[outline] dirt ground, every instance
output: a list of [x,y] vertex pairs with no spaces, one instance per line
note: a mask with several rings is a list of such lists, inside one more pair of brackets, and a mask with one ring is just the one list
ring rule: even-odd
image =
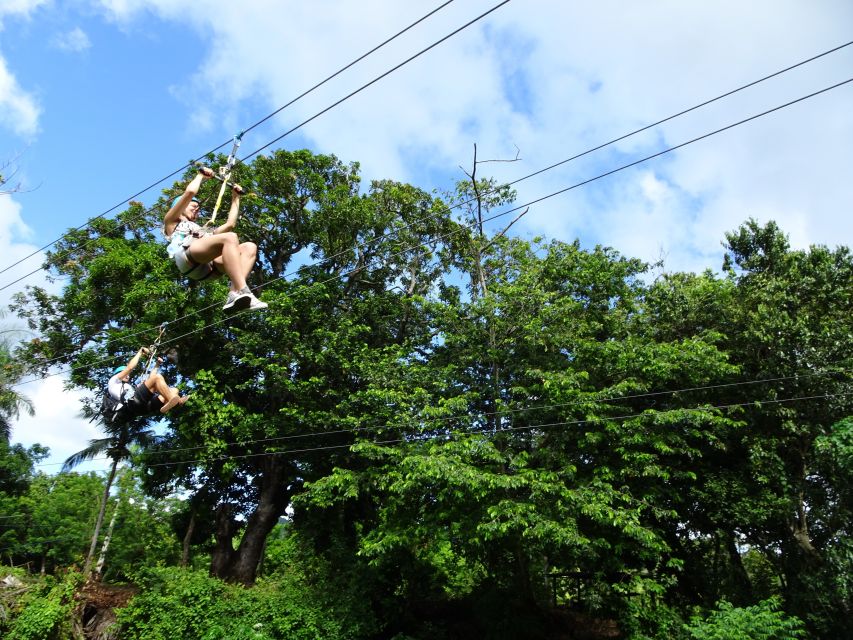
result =
[[88,640],[114,640],[117,636],[116,617],[113,609],[124,607],[139,590],[129,585],[111,585],[89,580],[75,596],[79,603],[76,611],[75,634],[78,638],[84,638]]

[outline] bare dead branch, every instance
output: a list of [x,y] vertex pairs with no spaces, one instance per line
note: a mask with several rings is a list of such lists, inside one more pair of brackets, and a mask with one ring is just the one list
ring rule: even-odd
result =
[[[22,187],[21,181],[17,182],[14,186],[6,187],[18,172],[17,162],[22,155],[19,151],[12,159],[0,164],[0,195],[7,195],[13,193],[21,192],[25,191]],[[8,167],[13,167],[11,174],[7,175],[5,172]]]
[[515,162],[521,160],[520,156],[520,150],[517,145],[513,145],[516,149],[516,155],[514,159],[496,159],[480,160],[479,163],[500,162],[508,163]]

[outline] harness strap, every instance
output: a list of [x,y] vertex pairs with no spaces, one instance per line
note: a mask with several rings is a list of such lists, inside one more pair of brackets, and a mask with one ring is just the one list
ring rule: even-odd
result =
[[204,227],[211,226],[215,220],[223,198],[224,193],[231,175],[231,171],[236,163],[236,153],[239,148],[244,132],[241,132],[233,137],[233,145],[225,166],[220,168],[219,172],[222,182],[214,208],[210,219],[205,223]]
[[159,333],[153,344],[149,348],[149,356],[147,361],[143,370],[145,374],[150,370],[151,364],[155,361],[157,349],[164,334],[168,323],[164,321],[159,328]]
[[[184,258],[189,264],[190,269],[182,269],[180,265],[177,265],[182,276],[190,278],[193,282],[200,282],[218,275],[216,268],[209,263],[200,263],[193,259],[191,255],[187,252],[187,248],[181,250]],[[200,269],[207,269],[202,277],[194,277],[193,273]]]

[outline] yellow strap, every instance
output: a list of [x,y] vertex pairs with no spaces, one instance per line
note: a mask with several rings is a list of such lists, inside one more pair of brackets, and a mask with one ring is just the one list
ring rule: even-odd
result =
[[224,193],[231,175],[229,171],[229,173],[222,177],[222,183],[219,192],[211,217],[211,218],[202,226],[206,228],[212,225],[215,220],[223,198]]
[[222,183],[211,217],[203,226],[205,228],[212,226],[220,207],[225,190],[231,175],[231,171],[237,160],[236,155],[238,149],[239,149],[244,132],[241,132],[233,137],[233,145],[225,166],[220,168],[220,175]]

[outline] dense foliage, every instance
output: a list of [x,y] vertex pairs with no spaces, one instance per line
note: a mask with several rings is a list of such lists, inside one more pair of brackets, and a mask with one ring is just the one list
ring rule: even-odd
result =
[[[238,233],[259,245],[259,261],[250,283],[270,306],[266,313],[223,315],[224,281],[188,287],[168,261],[156,229],[179,184],[150,211],[135,203],[115,220],[99,220],[64,237],[47,259],[50,272],[67,280],[60,297],[33,286],[17,299],[15,310],[40,337],[20,347],[16,361],[39,372],[58,362],[73,366],[70,383],[93,392],[89,413],[111,370],[169,325],[163,347],[178,351],[163,371],[191,395],[155,437],[152,419],[107,432],[101,448],[116,462],[106,483],[86,475],[39,476],[16,460],[39,453],[3,450],[0,469],[18,468],[0,497],[11,512],[62,533],[66,542],[51,545],[32,530],[6,526],[9,561],[50,572],[83,559],[94,526],[93,543],[112,535],[103,576],[133,582],[141,591],[119,615],[123,638],[308,638],[546,638],[575,627],[612,621],[631,638],[844,637],[851,612],[853,447],[850,338],[853,333],[853,261],[848,248],[792,250],[777,225],[748,221],[727,236],[723,274],[665,273],[652,280],[648,265],[605,247],[514,237],[483,222],[513,204],[512,190],[472,178],[441,198],[405,184],[382,180],[362,189],[357,166],[305,151],[280,152],[237,167],[237,179],[258,194],[244,200]],[[121,461],[130,468],[110,492]],[[108,534],[93,525],[111,518]]]

